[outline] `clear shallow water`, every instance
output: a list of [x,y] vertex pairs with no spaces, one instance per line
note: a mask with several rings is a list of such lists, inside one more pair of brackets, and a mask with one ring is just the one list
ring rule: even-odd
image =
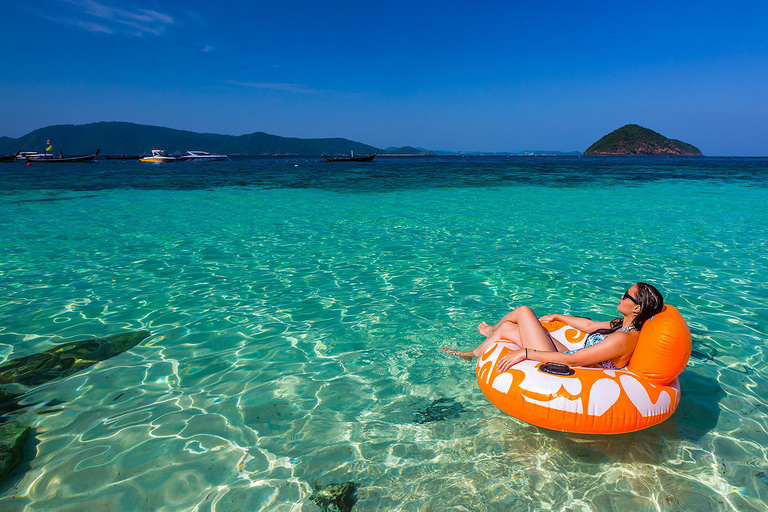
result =
[[[68,378],[30,391],[16,417],[35,428],[36,454],[0,485],[0,509],[319,510],[307,499],[314,486],[353,480],[359,485],[356,510],[764,510],[768,496],[768,412],[765,343],[768,320],[768,159],[447,158],[443,159],[382,159],[372,164],[334,165],[304,160],[243,159],[223,163],[157,166],[109,162],[55,166],[4,164],[0,168],[0,354],[3,359],[31,354],[62,342],[143,327],[154,335],[140,346]],[[691,325],[695,354],[682,376],[683,399],[673,418],[655,428],[619,436],[580,436],[537,429],[503,414],[485,399],[475,383],[474,367],[438,352],[437,347],[471,348],[481,340],[475,326],[482,320],[495,320],[516,305],[528,304],[536,311],[610,317],[626,286],[640,279],[653,282]],[[454,398],[466,409],[457,417],[424,424],[414,423],[417,412],[439,398]]]

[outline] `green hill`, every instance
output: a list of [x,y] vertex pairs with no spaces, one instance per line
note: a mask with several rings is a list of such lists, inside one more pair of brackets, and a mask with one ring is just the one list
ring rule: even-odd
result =
[[411,156],[415,155],[420,156],[433,156],[436,154],[433,152],[420,149],[410,146],[404,146],[399,148],[393,147],[386,148],[381,152],[387,155],[404,155]]
[[628,124],[608,134],[593,144],[585,151],[583,155],[671,155],[702,156],[701,151],[693,145],[677,140],[668,138],[654,131],[635,124]]
[[322,154],[348,154],[353,151],[359,154],[374,153],[378,148],[343,138],[303,139],[281,137],[260,132],[237,136],[195,132],[123,122],[100,122],[82,125],[56,125],[36,130],[19,138],[0,137],[0,154],[11,154],[19,151],[44,151],[47,138],[51,140],[54,152],[63,151],[65,155],[89,154],[101,148],[101,154],[140,154],[153,148],[163,149],[170,153],[184,153],[188,150],[197,150],[234,155],[287,155],[318,156]]

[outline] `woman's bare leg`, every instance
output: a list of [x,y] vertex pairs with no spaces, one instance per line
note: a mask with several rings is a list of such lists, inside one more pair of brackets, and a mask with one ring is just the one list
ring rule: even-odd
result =
[[533,311],[528,306],[521,306],[504,316],[500,322],[493,326],[483,322],[478,327],[481,333],[488,332],[487,338],[475,349],[470,351],[462,351],[446,348],[439,349],[451,355],[456,355],[465,360],[469,361],[481,355],[488,347],[502,339],[507,339],[517,344],[522,348],[526,348],[544,351],[554,351],[563,352],[569,350],[546,331]]
[[[486,336],[490,336],[491,333],[499,327],[506,322],[509,322],[512,318],[513,312],[507,313],[497,324],[490,326],[486,322],[482,322],[479,327],[480,330],[485,323],[490,332]],[[482,331],[480,332],[485,334]]]
[[458,356],[463,359],[468,361],[479,356],[491,345],[502,339],[507,339],[520,345],[520,338],[518,326],[510,321],[497,324],[492,332],[476,349],[469,351],[459,351],[454,349],[442,348],[440,350],[449,354]]
[[504,317],[510,322],[516,324],[518,328],[521,343],[523,348],[527,348],[544,351],[567,351],[566,347],[552,337],[541,324],[535,313],[528,306],[520,306]]
[[483,336],[488,337],[492,335],[494,331],[504,324],[512,320],[514,311],[506,314],[498,323],[494,325],[489,325],[486,321],[482,322],[478,325],[478,329]]
[[[511,323],[517,326],[520,319],[523,318],[525,322],[530,322],[536,332],[544,331],[549,339],[548,345],[542,348],[538,347],[543,343],[535,343],[537,346],[526,345],[518,341],[518,345],[520,345],[524,348],[534,348],[538,350],[557,351],[562,352],[570,350],[550,335],[541,325],[539,320],[530,308],[523,306],[507,314],[494,326],[490,326],[486,322],[482,322],[478,327],[481,333],[485,334],[487,338],[491,338],[496,330],[507,324]],[[483,350],[479,350],[478,356],[488,347],[484,341],[481,346]],[[519,327],[513,341],[520,340]],[[477,352],[479,348],[472,352]]]
[[488,347],[502,339],[508,340],[520,345],[521,341],[519,327],[514,323],[509,321],[498,324],[489,337],[480,344],[477,348],[472,351],[475,357],[479,357]]

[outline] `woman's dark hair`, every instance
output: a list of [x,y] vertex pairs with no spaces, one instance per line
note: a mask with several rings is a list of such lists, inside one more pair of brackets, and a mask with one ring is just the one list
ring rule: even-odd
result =
[[[637,290],[635,298],[641,309],[631,324],[639,331],[646,321],[658,313],[663,309],[663,298],[660,292],[653,286],[647,283],[641,282],[636,283]],[[618,330],[623,325],[623,318],[619,317],[612,320],[610,328],[602,329],[595,331],[602,334],[609,334]]]

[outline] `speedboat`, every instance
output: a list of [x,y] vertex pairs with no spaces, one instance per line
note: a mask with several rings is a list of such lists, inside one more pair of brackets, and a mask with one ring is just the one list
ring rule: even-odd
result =
[[179,158],[180,161],[206,160],[209,161],[221,161],[229,157],[226,155],[216,154],[212,154],[202,151],[187,151],[187,153]]
[[152,156],[146,156],[140,159],[141,162],[153,162],[158,163],[167,162],[171,162],[176,160],[176,158],[170,156],[163,150],[156,149],[152,149]]
[[25,160],[28,158],[42,159],[45,158],[54,158],[55,155],[51,153],[41,153],[32,151],[28,152],[23,151],[19,151],[15,156],[16,159]]

